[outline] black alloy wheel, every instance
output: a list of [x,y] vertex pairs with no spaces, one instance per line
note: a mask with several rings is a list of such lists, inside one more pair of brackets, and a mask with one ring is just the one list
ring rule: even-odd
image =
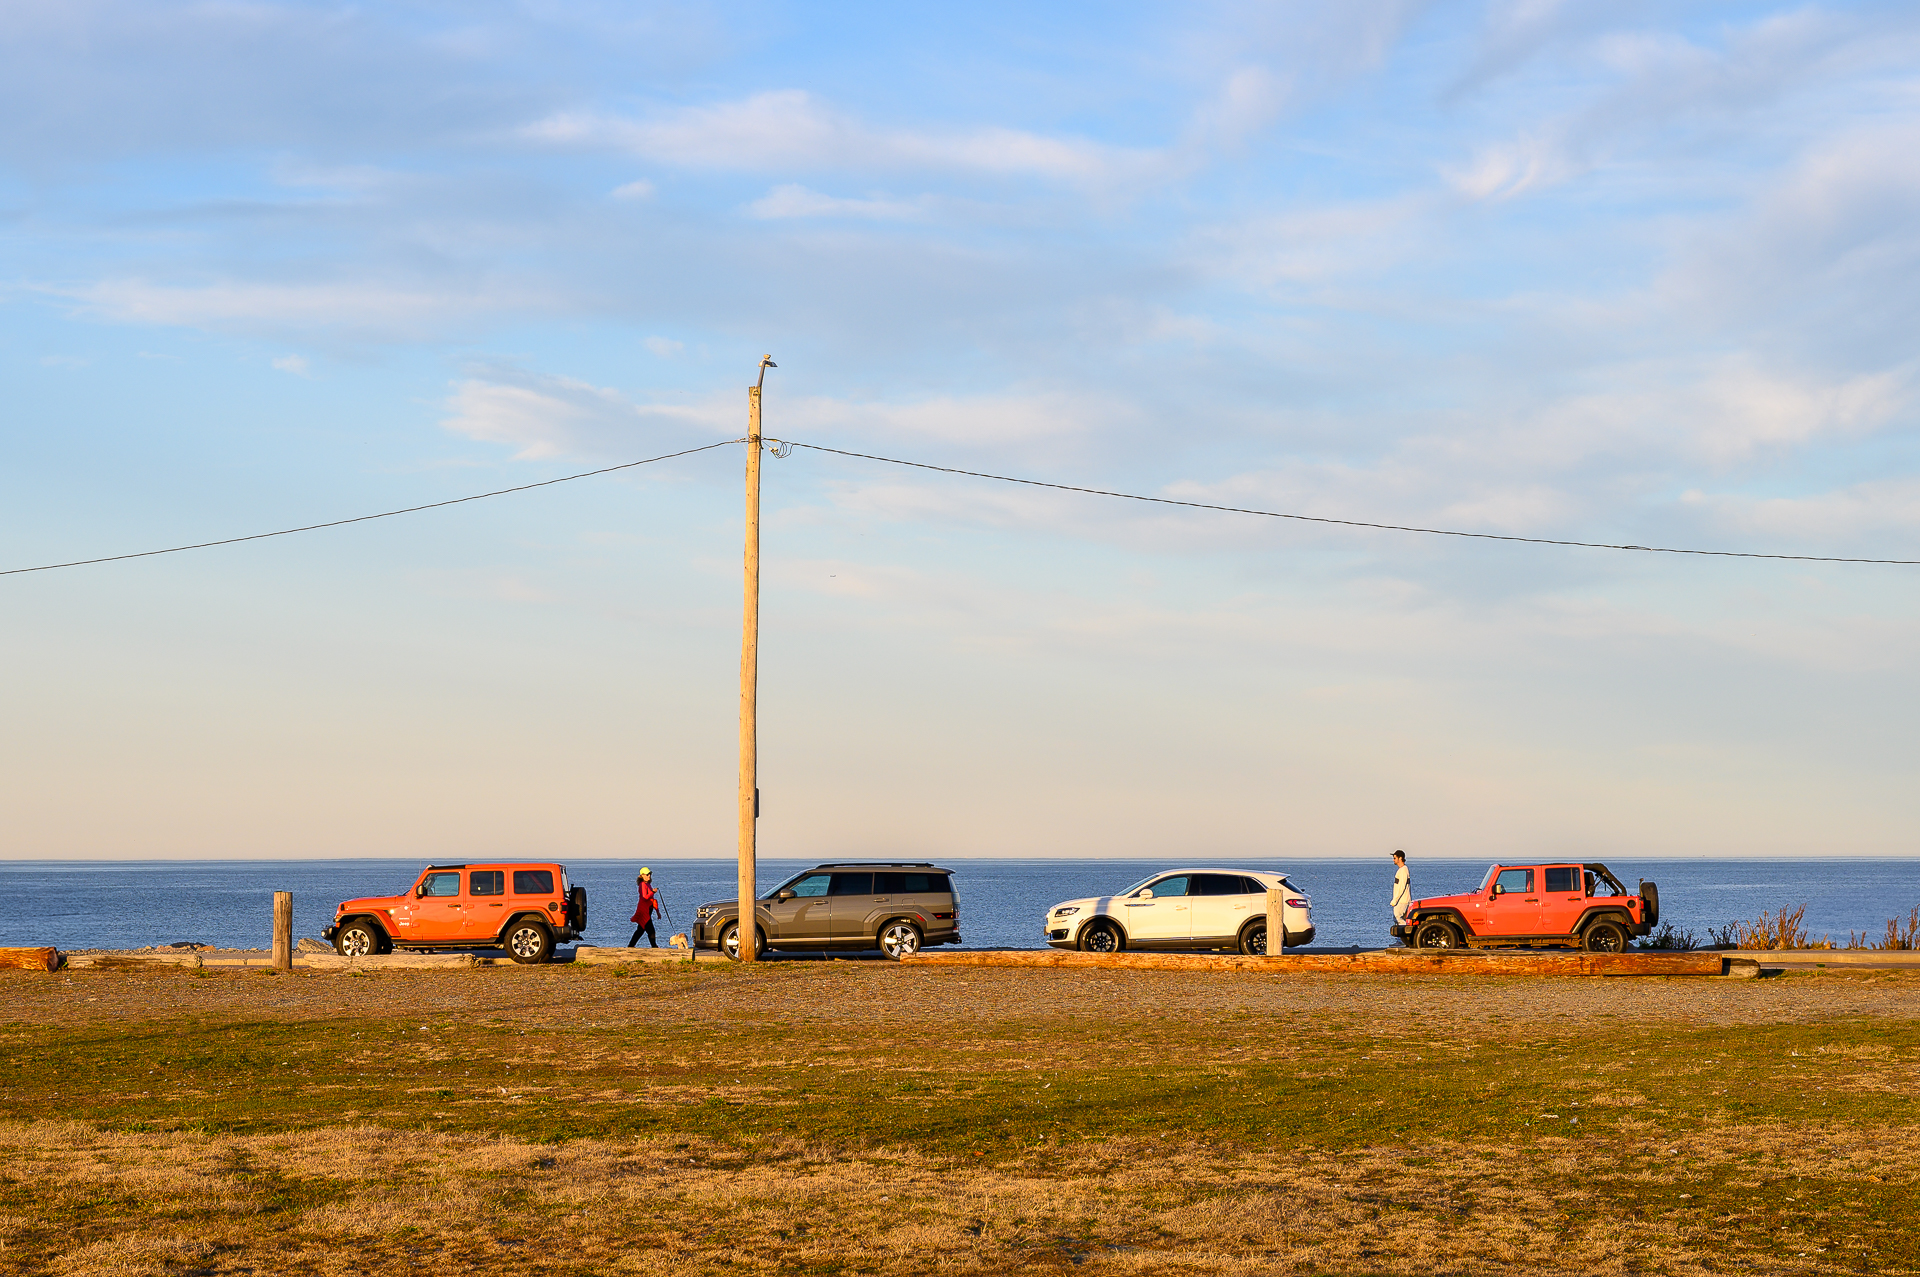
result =
[[1457,949],[1462,947],[1462,938],[1458,929],[1451,923],[1437,920],[1418,924],[1414,934],[1415,947],[1426,949]]
[[1241,953],[1250,956],[1265,956],[1268,952],[1268,928],[1265,922],[1256,922],[1246,927],[1241,934],[1239,948]]
[[1081,937],[1080,946],[1084,951],[1096,953],[1116,953],[1123,947],[1118,931],[1108,922],[1095,922],[1088,925]]
[[505,946],[514,962],[524,964],[537,964],[547,961],[553,950],[554,945],[552,933],[543,923],[531,920],[522,920],[511,925],[506,935]]
[[351,958],[363,957],[381,952],[381,936],[372,923],[357,921],[343,927],[336,935],[335,946],[337,952]]
[[1609,921],[1600,921],[1589,926],[1583,936],[1583,947],[1590,952],[1603,953],[1623,953],[1628,949],[1629,939],[1626,930],[1617,923]]

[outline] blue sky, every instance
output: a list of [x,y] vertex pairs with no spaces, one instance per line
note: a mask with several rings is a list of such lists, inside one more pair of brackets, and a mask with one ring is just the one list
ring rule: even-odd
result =
[[[1078,484],[1336,517],[1543,537],[1920,559],[1915,381],[1920,271],[1920,13],[1900,4],[1405,3],[1022,6],[118,4],[0,5],[1,567],[259,532],[523,483],[738,435],[755,361],[771,351],[766,428],[811,443]],[[1920,569],[1698,560],[1450,541],[1171,510],[933,475],[806,452],[768,464],[762,751],[766,854],[1129,855],[1912,854]],[[731,848],[741,460],[734,449],[446,511],[188,555],[1,579],[0,856],[723,854]]]

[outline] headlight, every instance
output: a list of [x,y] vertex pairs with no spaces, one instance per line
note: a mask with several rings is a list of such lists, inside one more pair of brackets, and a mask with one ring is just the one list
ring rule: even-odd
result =
[[1054,910],[1053,916],[1057,918],[1070,916],[1079,912],[1081,907],[1075,906],[1066,906]]
[[719,909],[715,906],[702,906],[697,909],[697,915],[703,920],[711,920],[717,913]]

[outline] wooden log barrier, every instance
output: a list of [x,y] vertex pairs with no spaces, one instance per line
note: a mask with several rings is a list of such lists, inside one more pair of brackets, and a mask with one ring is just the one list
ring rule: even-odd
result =
[[1350,953],[1293,953],[1263,956],[1129,952],[1105,955],[1057,950],[1031,951],[959,951],[925,952],[902,959],[905,963],[930,966],[1128,969],[1192,971],[1237,971],[1249,974],[1387,974],[1549,976],[1716,976],[1722,974],[1722,953],[1605,953],[1524,951],[1492,952],[1468,950],[1391,950]]
[[652,962],[687,962],[693,960],[693,951],[684,947],[640,948],[636,947],[588,946],[580,945],[573,950],[573,962],[578,965],[613,965]]
[[0,948],[0,969],[18,969],[36,971],[53,971],[61,965],[60,951],[52,947],[34,947],[30,948]]
[[300,953],[293,956],[294,966],[301,968],[327,970],[464,969],[480,966],[480,957],[471,953],[431,954],[396,952],[352,957],[331,953]]

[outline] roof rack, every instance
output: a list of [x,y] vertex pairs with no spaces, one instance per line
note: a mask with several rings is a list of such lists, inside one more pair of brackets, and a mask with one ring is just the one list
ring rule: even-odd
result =
[[890,860],[874,862],[824,862],[816,868],[868,868],[911,867],[934,868],[933,862],[912,862],[901,860]]

